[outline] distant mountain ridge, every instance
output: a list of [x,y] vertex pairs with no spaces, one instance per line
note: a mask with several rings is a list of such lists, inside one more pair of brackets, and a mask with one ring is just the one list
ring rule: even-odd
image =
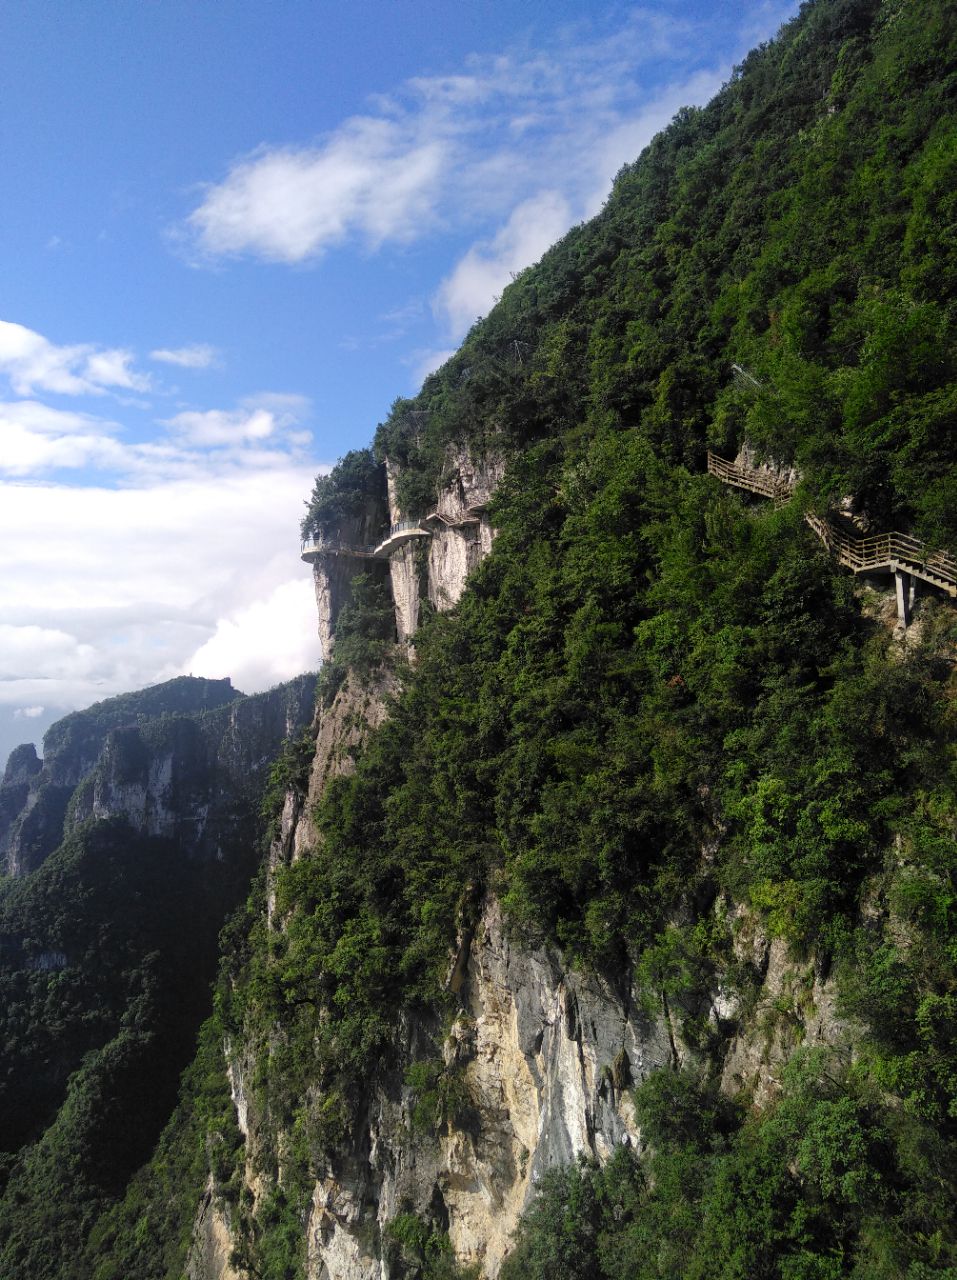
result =
[[216,839],[229,839],[230,812],[236,809],[235,792],[249,784],[254,787],[283,740],[311,718],[313,689],[307,677],[269,693],[248,697],[233,688],[230,679],[211,680],[186,676],[98,703],[58,720],[46,733],[42,763],[29,743],[12,752],[0,788],[0,856],[9,875],[35,870],[75,826],[88,818],[126,815],[145,834],[175,834],[201,856],[217,856]]

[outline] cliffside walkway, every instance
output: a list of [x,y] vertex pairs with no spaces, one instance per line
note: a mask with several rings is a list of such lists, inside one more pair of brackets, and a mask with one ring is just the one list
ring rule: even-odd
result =
[[[895,578],[899,622],[906,626],[909,621],[915,597],[917,580],[923,581],[957,599],[957,559],[943,552],[929,551],[926,544],[906,534],[894,531],[859,538],[841,528],[831,518],[807,512],[804,519],[837,561],[855,573],[892,573]],[[779,506],[787,501],[793,493],[792,485],[771,474],[718,458],[709,451],[707,456],[709,472],[724,482],[771,499]]]
[[457,520],[448,517],[437,511],[433,512],[422,521],[408,520],[392,524],[388,533],[379,544],[360,545],[329,538],[314,537],[301,543],[301,558],[308,563],[313,563],[325,555],[338,555],[363,559],[388,559],[393,552],[410,541],[423,538],[432,538],[434,529],[425,526],[431,524],[437,528],[446,527],[456,528],[480,524],[480,513],[485,507],[476,506],[469,508],[464,516]]
[[714,475],[725,483],[773,500],[776,505],[782,505],[788,501],[793,493],[793,487],[785,481],[769,473],[746,467],[720,458],[709,451],[707,455],[707,467],[709,473]]
[[438,510],[432,512],[423,518],[422,524],[433,526],[436,530],[445,528],[456,529],[476,526],[481,523],[481,517],[478,510],[468,509],[462,516],[453,516]]
[[339,555],[363,559],[375,559],[376,549],[374,545],[363,545],[347,543],[340,540],[314,537],[310,540],[304,540],[301,545],[301,559],[308,563],[312,563],[321,556],[328,555]]

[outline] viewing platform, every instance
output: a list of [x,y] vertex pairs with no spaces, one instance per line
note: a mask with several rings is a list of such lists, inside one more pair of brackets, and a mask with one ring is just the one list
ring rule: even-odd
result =
[[396,550],[407,543],[418,538],[428,538],[432,536],[431,530],[424,528],[421,522],[408,520],[399,522],[391,526],[389,533],[384,540],[374,548],[372,554],[377,558],[387,558]]
[[334,555],[365,559],[375,559],[376,549],[373,545],[350,544],[336,539],[314,538],[310,540],[304,540],[301,544],[301,559],[308,563],[313,563],[319,558],[326,555]]

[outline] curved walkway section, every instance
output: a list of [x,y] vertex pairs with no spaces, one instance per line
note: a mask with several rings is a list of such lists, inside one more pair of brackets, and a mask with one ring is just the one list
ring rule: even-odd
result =
[[420,522],[408,520],[400,522],[391,526],[388,536],[374,549],[373,553],[376,558],[387,558],[394,551],[406,543],[416,538],[431,537],[431,531],[423,528]]

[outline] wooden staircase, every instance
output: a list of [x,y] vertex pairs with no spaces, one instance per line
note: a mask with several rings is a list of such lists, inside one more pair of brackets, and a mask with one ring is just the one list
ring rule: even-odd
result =
[[708,472],[714,475],[725,483],[773,500],[776,505],[782,505],[788,501],[794,492],[792,486],[773,474],[746,467],[720,458],[709,451],[707,455]]
[[943,552],[929,552],[925,544],[909,536],[895,531],[866,537],[857,538],[840,529],[830,519],[808,512],[805,517],[806,521],[837,560],[855,573],[903,571],[936,587],[953,598],[957,598],[957,560]]
[[[856,573],[891,573],[895,575],[899,619],[906,627],[914,599],[916,579],[925,582],[953,598],[957,598],[957,560],[947,553],[929,550],[926,544],[906,534],[894,531],[859,538],[842,528],[831,518],[807,512],[804,519],[837,561]],[[784,505],[792,495],[794,487],[774,475],[719,458],[709,451],[707,457],[708,472],[725,483],[773,500],[776,505]]]

